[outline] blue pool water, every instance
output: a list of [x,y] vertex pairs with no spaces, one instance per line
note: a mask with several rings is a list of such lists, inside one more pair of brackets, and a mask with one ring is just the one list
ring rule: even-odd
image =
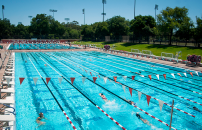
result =
[[[149,62],[98,52],[91,51],[93,52],[49,52],[45,53],[41,52],[23,53],[15,53],[16,99],[16,111],[17,129],[28,130],[34,129],[39,125],[35,122],[39,112],[43,112],[45,117],[49,120],[42,120],[47,123],[37,129],[42,130],[71,130],[73,129],[42,79],[46,80],[46,77],[51,77],[48,86],[61,106],[67,114],[67,115],[78,130],[101,130],[105,129],[114,130],[120,130],[121,128],[110,119],[93,104],[94,103],[104,110],[108,114],[125,128],[129,130],[137,130],[141,129],[148,130],[153,129],[160,130],[169,129],[169,127],[162,123],[154,119],[121,99],[128,99],[134,101],[137,105],[140,108],[168,124],[170,124],[170,115],[171,107],[164,104],[162,110],[160,110],[158,101],[151,98],[148,106],[146,97],[143,93],[139,102],[137,91],[133,90],[132,93],[132,98],[127,87],[125,93],[123,90],[121,85],[114,82],[113,76],[117,76],[117,82],[163,101],[171,105],[174,99],[174,107],[178,108],[195,116],[195,118],[175,109],[173,113],[172,127],[177,129],[190,130],[202,129],[202,114],[192,109],[193,105],[202,110],[202,106],[193,102],[178,97],[181,96],[202,104],[202,95],[192,92],[194,91],[202,93],[202,77],[198,76],[193,72],[193,78],[186,70]],[[150,122],[153,126],[145,124],[135,116],[135,112],[139,112],[142,117]],[[110,102],[105,103],[98,93],[103,93]],[[20,84],[19,77],[26,77],[21,86]],[[60,84],[58,80],[61,74],[64,78]],[[75,76],[75,79],[72,86],[70,78]],[[32,78],[38,78],[37,84],[35,85]],[[93,83],[93,77],[97,77],[96,84]],[[84,84],[82,82],[82,77],[87,77]],[[103,77],[108,77],[109,80],[105,83]],[[176,74],[174,79],[170,73]],[[135,80],[131,80],[131,76],[135,76]],[[148,74],[152,76],[151,81],[148,77]],[[125,81],[122,76],[128,76]],[[184,71],[187,75],[187,77],[183,76]],[[178,76],[177,73],[181,73],[182,77]],[[157,79],[156,74],[159,74],[159,80]],[[164,79],[163,74],[166,74],[166,80]],[[150,66],[154,64],[154,68]]]
[[77,47],[67,46],[59,44],[50,43],[46,44],[48,43],[23,43],[25,44],[17,43],[13,43],[12,45],[11,43],[8,49],[11,50],[22,50],[26,49],[27,50],[42,49],[77,49]]

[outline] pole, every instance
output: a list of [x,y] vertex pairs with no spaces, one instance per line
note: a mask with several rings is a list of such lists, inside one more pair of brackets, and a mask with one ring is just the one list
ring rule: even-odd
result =
[[169,130],[171,130],[172,119],[173,111],[174,101],[174,99],[172,103],[171,116],[170,125]]
[[84,10],[84,26],[85,24],[85,8]]
[[155,8],[155,21],[156,19],[156,6]]
[[103,3],[103,23],[104,21],[104,1]]
[[135,18],[135,12],[136,0],[134,0],[134,20]]

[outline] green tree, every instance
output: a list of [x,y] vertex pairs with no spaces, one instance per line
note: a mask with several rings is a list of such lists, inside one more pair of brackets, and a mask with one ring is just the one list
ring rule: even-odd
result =
[[70,38],[73,39],[78,39],[79,38],[79,34],[78,30],[74,29],[71,29],[70,32]]
[[37,14],[37,16],[33,18],[32,19],[30,29],[29,27],[30,32],[31,32],[35,35],[48,35],[50,31],[50,26],[49,19],[47,18],[50,18],[45,15],[47,14]]
[[117,41],[121,36],[128,35],[129,31],[129,21],[125,20],[125,18],[120,16],[115,16],[105,21],[108,23],[109,33],[112,34],[112,38],[115,38]]
[[0,18],[0,36],[1,40],[3,38],[10,38],[13,34],[15,30],[14,31],[15,27],[14,25],[11,25],[10,20],[9,20],[5,18],[6,19],[2,20]]
[[81,33],[83,36],[83,40],[94,40],[94,34],[92,25],[84,25],[83,24]]
[[156,31],[156,27],[155,29],[156,24],[155,19],[151,16],[144,16],[138,15],[140,16],[136,16],[135,19],[131,20],[130,24],[130,26],[131,24],[130,29],[134,34],[136,36],[139,38],[139,43],[141,38],[142,40],[142,36],[146,37],[146,39],[150,38],[147,36],[152,36],[154,35],[154,31]]
[[94,26],[94,34],[96,39],[101,39],[101,40],[105,38],[105,36],[108,36],[109,35],[108,24],[107,22],[98,22],[93,24]]
[[169,45],[171,45],[171,39],[173,35],[173,33],[177,31],[182,23],[183,23],[184,20],[188,19],[188,9],[184,7],[183,8],[177,7],[176,7],[173,9],[169,7],[165,8],[167,9],[161,11],[161,14],[157,15],[158,19],[158,24],[162,33],[165,35],[170,35],[170,40]]
[[198,16],[197,18],[197,26],[194,30],[193,32],[193,36],[196,41],[196,42],[198,45],[198,47],[200,47],[200,43],[199,43],[201,39],[202,41],[202,18],[201,20]]
[[184,18],[184,20],[179,26],[179,28],[176,32],[176,36],[180,37],[180,39],[185,39],[186,41],[185,47],[187,44],[187,40],[189,40],[192,36],[193,30],[192,32],[194,25],[192,21],[191,21],[189,17],[185,17],[187,18]]

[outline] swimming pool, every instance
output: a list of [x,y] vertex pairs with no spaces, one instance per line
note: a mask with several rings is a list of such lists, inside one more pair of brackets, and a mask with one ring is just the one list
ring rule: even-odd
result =
[[[63,113],[61,107],[65,112],[77,130],[84,129],[95,130],[111,129],[116,130],[123,129],[97,108],[95,104],[102,109],[125,128],[129,130],[148,129],[169,129],[169,127],[140,110],[143,110],[166,123],[170,125],[170,115],[171,107],[165,104],[163,106],[162,111],[160,111],[158,99],[170,105],[175,101],[173,116],[172,127],[178,129],[190,129],[188,130],[202,129],[202,124],[201,120],[202,114],[192,109],[193,105],[202,110],[202,101],[201,97],[202,89],[201,77],[193,72],[193,78],[187,70],[134,59],[93,51],[89,52],[49,52],[45,53],[41,52],[19,53],[15,53],[16,68],[15,72],[16,104],[16,125],[17,129],[34,129],[38,126],[36,120],[39,112],[43,112],[45,116],[48,120],[44,120],[46,124],[37,128],[42,130],[47,129],[57,129],[64,130],[73,129],[71,125]],[[143,118],[148,120],[153,126],[145,124],[135,116],[135,112],[139,112]],[[103,93],[110,102],[105,103],[98,93]],[[132,100],[136,103],[135,107],[124,101],[126,99]],[[24,82],[20,85],[19,77],[25,77]],[[148,105],[146,95],[152,96]],[[45,84],[47,76],[51,78],[47,85]],[[138,91],[143,93],[139,102]],[[64,76],[60,85],[58,78]],[[36,85],[34,83],[33,78],[38,78]],[[132,98],[128,87],[132,88]],[[97,77],[95,84],[92,77]],[[70,78],[75,77],[73,84]],[[52,96],[48,88],[49,87],[55,98]],[[103,77],[107,77],[106,84]],[[84,78],[81,77],[86,77],[84,84],[83,82]],[[166,79],[164,78],[163,74],[166,74]],[[114,83],[115,76],[118,77]],[[148,76],[148,75],[151,75],[151,81]],[[122,87],[125,86],[125,93]],[[131,76],[135,76],[133,81]],[[180,77],[177,73],[181,73]],[[60,104],[61,108],[57,105]],[[159,81],[157,75],[159,75]]]
[[77,49],[77,47],[67,46],[55,43],[22,43],[24,44],[20,43],[14,43],[10,44],[10,45],[8,49],[11,50],[26,50],[24,49],[28,50],[32,50],[37,49],[35,50],[42,49]]

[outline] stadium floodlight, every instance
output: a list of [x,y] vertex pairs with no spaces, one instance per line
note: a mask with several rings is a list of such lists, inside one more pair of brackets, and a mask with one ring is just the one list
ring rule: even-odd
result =
[[155,21],[156,19],[156,10],[158,10],[158,5],[155,4]]
[[58,10],[50,9],[50,12],[53,12],[53,19],[54,17],[54,12],[58,12],[56,11]]
[[104,13],[104,4],[106,4],[106,0],[102,0],[103,6],[103,13],[100,14],[103,15],[103,23],[104,21],[104,15],[106,15],[106,13]]
[[84,26],[85,24],[85,9],[82,9],[82,11],[84,15]]
[[5,8],[4,4],[3,6],[2,4],[2,13],[3,19],[4,21],[4,11],[3,11]]

